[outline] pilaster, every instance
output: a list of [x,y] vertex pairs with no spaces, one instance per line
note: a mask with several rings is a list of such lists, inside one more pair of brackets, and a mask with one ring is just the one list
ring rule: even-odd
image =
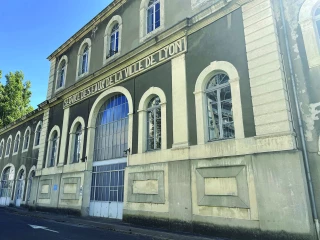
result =
[[[49,108],[44,111],[42,123],[42,127],[40,136],[39,151],[37,166],[37,172],[42,169],[44,159],[46,155],[45,151],[47,135],[48,131],[49,119],[49,114],[50,110]],[[39,175],[38,173],[37,176]]]
[[292,133],[293,131],[291,115],[285,76],[284,71],[276,26],[275,16],[271,0],[257,0],[244,5],[242,8],[244,23],[244,28],[249,72],[252,98],[256,130],[257,136],[284,133]]
[[68,131],[69,121],[70,108],[66,108],[65,110],[64,108],[64,113],[62,130],[61,134],[60,149],[58,161],[58,166],[60,166],[64,165],[65,159],[65,153],[66,151]]
[[188,124],[188,117],[186,85],[186,71],[185,54],[184,54],[172,59],[172,101],[173,117],[172,115],[173,123],[173,148],[177,148],[186,147],[189,145]]
[[47,100],[52,98],[54,84],[54,80],[56,64],[56,58],[52,58],[54,59],[51,59],[50,64],[50,72],[48,85],[47,96],[46,98]]

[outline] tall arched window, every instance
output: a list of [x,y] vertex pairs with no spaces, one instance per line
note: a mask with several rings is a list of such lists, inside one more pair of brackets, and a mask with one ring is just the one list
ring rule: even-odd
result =
[[53,167],[55,163],[55,161],[57,154],[58,139],[58,135],[57,131],[54,131],[53,135],[52,136],[50,149],[50,153],[49,158],[48,167]]
[[13,153],[17,153],[19,148],[20,140],[20,133],[17,133],[16,138],[15,136],[14,147]]
[[149,3],[147,11],[147,33],[149,33],[158,28],[158,26],[159,28],[161,23],[160,20],[160,0],[150,0]]
[[82,130],[82,126],[80,123],[77,128],[75,133],[74,146],[73,163],[78,163],[80,160],[81,140]]
[[8,139],[6,147],[6,151],[5,156],[9,156],[11,148],[12,139],[11,135]]
[[161,104],[160,98],[157,96],[151,99],[148,105],[147,112],[147,150],[154,150],[161,149],[161,107],[160,102]]
[[35,134],[34,146],[39,146],[40,142],[41,133],[42,127],[42,123],[40,122],[37,127],[35,133]]
[[27,150],[29,145],[30,137],[30,129],[27,129],[25,133],[24,139],[23,150]]
[[213,76],[209,81],[206,87],[207,110],[208,132],[209,141],[212,141],[222,139],[234,138],[235,136],[234,124],[233,120],[232,103],[231,90],[229,82],[229,78],[226,74],[222,73],[218,73]]
[[62,87],[64,86],[65,78],[65,72],[66,62],[67,61],[63,60],[58,71],[58,76],[57,87],[56,87],[57,89]]
[[94,161],[100,161],[124,157],[124,150],[126,150],[128,146],[128,102],[127,98],[123,94],[119,94],[108,99],[102,106],[99,111],[96,122],[95,144],[94,151]]
[[119,46],[119,25],[117,22],[113,27],[111,31],[110,40],[110,45],[109,50],[110,48],[108,55],[110,57],[114,55],[118,52]]
[[83,54],[82,52],[81,65],[81,70],[80,74],[84,74],[84,73],[88,72],[88,44],[84,49]]

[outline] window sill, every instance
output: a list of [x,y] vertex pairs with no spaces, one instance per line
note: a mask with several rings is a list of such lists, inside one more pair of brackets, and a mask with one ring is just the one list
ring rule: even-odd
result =
[[55,90],[55,93],[57,93],[65,89],[65,86],[63,86]]
[[28,151],[28,147],[27,149],[22,150],[22,153],[24,153]]
[[116,59],[120,56],[120,52],[117,53],[110,57],[106,59],[104,59],[103,64],[104,66],[109,63]]
[[76,81],[79,81],[80,80],[89,74],[89,71],[87,72],[77,76]]
[[10,155],[5,155],[4,158],[7,158],[11,155],[9,154]]
[[162,24],[161,26],[154,30],[148,33],[147,34],[140,38],[140,43],[142,43],[147,40],[151,39],[151,38],[156,36],[157,35],[163,30],[164,30],[164,26]]
[[14,156],[18,155],[18,152],[16,152],[11,155]]
[[39,149],[40,148],[40,144],[39,145],[35,145],[34,144],[33,149]]

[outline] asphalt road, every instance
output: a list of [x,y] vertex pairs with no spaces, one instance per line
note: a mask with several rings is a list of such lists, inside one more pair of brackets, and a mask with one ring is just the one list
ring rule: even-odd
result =
[[57,222],[43,219],[34,218],[29,216],[22,216],[17,214],[6,212],[4,208],[0,208],[0,240],[70,240],[123,240],[127,239],[138,240],[150,240],[153,238],[136,235],[104,230],[95,229],[87,226],[64,223]]

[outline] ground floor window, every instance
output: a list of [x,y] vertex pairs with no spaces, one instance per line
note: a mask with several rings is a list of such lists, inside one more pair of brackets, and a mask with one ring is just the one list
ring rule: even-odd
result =
[[91,201],[100,201],[119,202],[123,202],[124,188],[124,170],[127,164],[125,163],[119,163],[117,164],[99,166],[93,167],[92,179],[91,196]]

